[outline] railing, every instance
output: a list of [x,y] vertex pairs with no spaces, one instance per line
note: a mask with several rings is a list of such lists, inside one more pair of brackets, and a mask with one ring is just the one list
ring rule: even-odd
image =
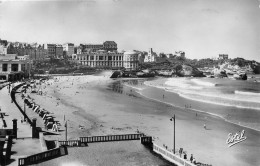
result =
[[150,136],[145,136],[141,137],[141,143],[144,144],[151,144],[152,142],[152,137]]
[[32,126],[32,122],[27,115],[28,114],[25,114],[21,107],[19,105],[16,101],[15,96],[16,90],[21,87],[21,86],[25,84],[26,83],[21,83],[23,84],[20,84],[13,88],[11,92],[11,98],[12,100],[18,108],[23,115],[27,120],[30,125]]
[[0,136],[4,136],[5,138],[6,135],[13,136],[13,129],[0,129]]
[[178,166],[197,166],[193,164],[188,161],[187,161],[184,159],[183,159],[176,155],[171,152],[167,151],[169,150],[164,149],[159,146],[155,144],[153,144],[153,151],[160,155],[167,160],[177,165]]
[[51,159],[53,159],[53,158],[61,156],[66,155],[68,154],[67,149],[65,146],[60,146],[62,147],[57,148],[47,151],[33,155],[29,156],[25,158],[19,158],[18,162],[18,166],[22,166],[26,165],[35,164]]
[[114,135],[100,136],[84,137],[80,137],[80,141],[81,143],[85,143],[102,142],[116,141],[133,140],[138,140],[143,136],[145,135],[143,134],[127,134],[125,135]]
[[77,146],[81,146],[81,144],[80,140],[70,140],[68,141],[59,141],[60,146],[67,146],[72,147]]

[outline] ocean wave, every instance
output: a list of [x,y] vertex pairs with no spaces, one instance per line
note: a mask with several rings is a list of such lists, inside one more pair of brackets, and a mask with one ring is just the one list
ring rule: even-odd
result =
[[260,96],[260,93],[252,92],[238,91],[237,90],[233,92],[236,94],[245,95],[256,96]]
[[191,97],[191,96],[180,93],[177,93],[179,96],[190,100],[202,102],[212,104],[226,106],[241,108],[246,109],[251,109],[260,110],[260,107],[247,106],[243,105],[238,105],[238,103],[230,103],[218,102],[217,100],[213,101],[211,100],[207,100],[197,97]]
[[[190,108],[190,110],[194,110],[193,111],[207,114],[211,116],[214,116],[218,118],[222,119],[227,122],[230,123],[243,127],[258,131],[260,131],[260,130],[256,128],[249,125],[245,125],[238,123],[235,122],[227,119],[222,115],[221,115],[214,113],[209,112],[196,109],[192,108]],[[178,108],[185,109],[184,107],[178,106],[172,103],[167,102],[159,100],[160,99],[149,98],[151,97],[146,96],[142,93],[140,92],[136,92],[140,95],[148,99],[159,102],[169,105],[173,107]]]
[[196,79],[192,79],[191,81],[199,85],[205,86],[209,86],[212,87],[216,85],[216,84],[208,82],[203,81]]

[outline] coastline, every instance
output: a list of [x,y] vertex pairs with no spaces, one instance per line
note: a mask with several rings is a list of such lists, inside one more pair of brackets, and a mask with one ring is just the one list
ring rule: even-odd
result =
[[[64,114],[69,119],[68,138],[73,139],[82,136],[126,133],[139,131],[152,136],[161,144],[166,144],[172,148],[172,125],[169,119],[173,114],[176,114],[176,141],[177,139],[176,149],[182,147],[189,155],[194,154],[197,160],[206,163],[216,165],[223,165],[230,163],[237,165],[255,165],[260,163],[257,159],[255,155],[260,152],[258,148],[260,144],[259,140],[256,140],[256,135],[260,136],[259,132],[253,131],[246,131],[248,138],[245,143],[241,143],[229,149],[225,142],[229,132],[234,132],[239,131],[241,127],[227,123],[221,119],[217,119],[209,116],[206,120],[204,115],[200,115],[196,118],[195,114],[191,111],[187,111],[145,98],[141,96],[134,90],[128,86],[117,85],[119,80],[112,80],[106,77],[84,76],[79,76],[69,77],[60,77],[58,82],[51,82],[54,83],[42,91],[51,97],[47,97],[36,95],[32,95],[36,102],[48,110],[52,110],[56,118],[62,121]],[[247,156],[242,149],[248,149],[248,144],[255,144],[256,146],[249,149],[252,154],[250,158],[238,158],[237,156],[243,155]],[[204,130],[202,126],[205,120],[210,130]],[[64,132],[60,132],[61,136],[54,136],[58,139],[64,140]],[[214,149],[213,154],[205,149]],[[115,83],[115,91],[111,88]],[[80,124],[85,129],[79,129]],[[220,159],[224,154],[226,158]],[[47,99],[47,101],[43,100],[43,97]]]
[[[143,91],[139,91],[139,94],[145,97],[156,101],[165,103],[177,108],[186,110],[187,109],[195,112],[207,114],[214,117],[223,119],[225,121],[233,124],[260,132],[260,120],[256,117],[260,117],[260,113],[257,109],[240,107],[227,105],[224,105],[202,101],[199,99],[192,99],[184,97],[183,97],[178,93],[172,91],[168,91],[166,87],[164,86],[163,86],[166,80],[167,79],[163,79],[158,81],[159,82],[154,84],[146,83],[144,84],[147,86],[152,87],[159,90],[153,91],[155,95],[157,91],[164,91],[164,93],[168,95],[172,98],[176,100],[177,100],[178,97],[180,102],[174,102],[176,101],[168,102],[163,99],[162,101],[158,95],[153,97],[150,96],[151,93],[146,93]],[[249,119],[249,123],[243,122],[244,119],[236,119],[231,119],[235,117],[235,114],[243,114],[241,113],[244,111],[248,111],[250,115],[251,119]],[[191,103],[192,108],[185,108],[185,104],[190,105]],[[250,122],[255,119],[257,121],[256,125],[252,125],[255,124]],[[243,117],[240,115],[240,116],[240,118]],[[234,114],[234,116],[230,115]],[[220,111],[223,110],[225,111]],[[246,116],[248,115],[243,115]]]

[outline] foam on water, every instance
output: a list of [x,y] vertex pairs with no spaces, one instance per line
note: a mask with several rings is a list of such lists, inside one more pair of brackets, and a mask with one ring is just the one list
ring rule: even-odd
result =
[[[228,86],[229,93],[225,89],[227,85],[231,85],[229,83],[224,84],[221,87],[215,86],[216,84],[203,80],[183,78],[170,78],[163,84],[159,83],[155,80],[156,81],[148,81],[144,83],[145,85],[163,89],[166,91],[176,93],[180,96],[187,99],[202,102],[226,106],[231,106],[241,108],[253,109],[260,110],[260,93],[248,92],[235,90],[235,88],[233,92]],[[238,82],[233,82],[236,83]]]
[[209,82],[202,81],[197,79],[191,79],[191,81],[199,85],[206,86],[215,87],[213,86],[217,85]]
[[[258,131],[260,131],[260,130],[255,128],[248,125],[243,125],[239,123],[237,123],[227,119],[223,116],[217,114],[204,111],[192,108],[189,109],[197,112],[198,112],[207,114],[213,116],[217,117],[226,121],[227,122],[237,125],[247,128]],[[183,107],[175,105],[175,104],[167,102],[152,98],[149,97],[144,95],[140,90],[139,92],[137,92],[138,94],[147,98],[151,100],[152,100],[163,103],[169,105],[173,106],[174,107],[183,109]]]
[[233,92],[236,94],[238,94],[250,96],[260,96],[260,93],[251,92],[239,91],[238,92],[237,90]]

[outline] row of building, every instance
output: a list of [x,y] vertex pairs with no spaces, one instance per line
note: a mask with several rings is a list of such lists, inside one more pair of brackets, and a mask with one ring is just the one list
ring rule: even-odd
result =
[[[113,41],[106,41],[101,44],[81,44],[77,47],[72,43],[67,43],[62,45],[56,44],[42,44],[42,45],[35,43],[31,44],[16,42],[9,42],[0,39],[0,80],[14,80],[18,77],[28,76],[33,61],[49,59],[50,58],[61,59],[65,58],[70,60],[80,65],[83,65],[91,67],[117,69],[124,68],[127,70],[137,70],[140,63],[151,62],[156,62],[158,55],[150,48],[148,52],[132,51],[127,51],[117,52],[117,43]],[[175,52],[181,56],[185,56],[185,52]]]
[[17,42],[8,42],[5,40],[1,40],[0,38],[0,55],[11,54],[16,54],[19,56],[29,55],[29,58],[33,60],[42,60],[48,58],[56,58],[60,59],[73,57],[71,56],[74,54],[81,54],[86,53],[95,52],[99,50],[103,50],[107,52],[117,52],[117,46],[116,42],[112,41],[106,41],[101,44],[80,44],[80,46],[76,47],[75,47],[73,43],[66,43],[62,45],[58,44],[42,44],[42,45],[35,43],[30,44]]

